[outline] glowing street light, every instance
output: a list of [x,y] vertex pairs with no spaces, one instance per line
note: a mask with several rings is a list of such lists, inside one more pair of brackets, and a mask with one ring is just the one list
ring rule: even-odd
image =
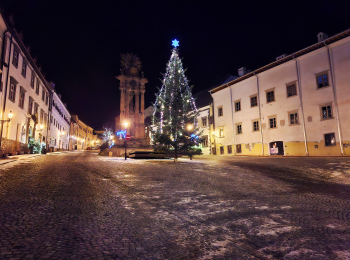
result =
[[8,115],[8,119],[4,120],[0,120],[0,123],[10,122],[13,116],[12,111],[10,111]]

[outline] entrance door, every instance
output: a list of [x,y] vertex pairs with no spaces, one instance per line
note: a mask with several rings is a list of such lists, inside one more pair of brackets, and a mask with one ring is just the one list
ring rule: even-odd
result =
[[270,143],[270,155],[284,155],[284,148],[283,141],[275,141]]

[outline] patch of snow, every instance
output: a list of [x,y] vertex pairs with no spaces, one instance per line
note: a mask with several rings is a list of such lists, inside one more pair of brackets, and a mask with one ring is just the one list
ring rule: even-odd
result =
[[264,210],[270,208],[267,206],[261,206],[259,207],[255,207],[255,209],[259,209]]
[[334,251],[334,252],[337,256],[337,260],[349,260],[350,258],[350,251],[348,250],[344,250],[342,251]]

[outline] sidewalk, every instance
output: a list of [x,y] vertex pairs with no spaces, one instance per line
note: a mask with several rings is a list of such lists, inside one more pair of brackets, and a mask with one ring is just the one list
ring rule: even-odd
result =
[[[20,160],[24,160],[32,157],[41,156],[46,154],[23,154],[24,155],[20,155],[8,156],[8,158],[0,158],[0,166],[4,164],[5,164],[16,161]],[[46,155],[55,154],[59,154],[63,152],[71,152],[69,151],[56,151],[58,152],[53,152],[47,153]]]
[[43,154],[24,154],[22,155],[8,156],[8,158],[0,158],[0,165],[6,164],[12,162],[19,160],[23,160],[33,157],[37,156],[41,156]]

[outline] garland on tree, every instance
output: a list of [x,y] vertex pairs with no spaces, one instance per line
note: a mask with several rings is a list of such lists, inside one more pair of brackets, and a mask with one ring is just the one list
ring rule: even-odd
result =
[[196,107],[194,98],[192,96],[192,87],[189,86],[178,51],[179,42],[174,39],[173,44],[172,54],[166,68],[166,72],[162,81],[162,86],[156,98],[154,105],[154,112],[152,120],[153,126],[153,139],[156,150],[168,152],[172,151],[176,162],[179,152],[192,155],[192,147],[198,143],[198,138],[191,138],[191,135],[199,135],[197,126],[198,127],[196,119],[199,113]]

